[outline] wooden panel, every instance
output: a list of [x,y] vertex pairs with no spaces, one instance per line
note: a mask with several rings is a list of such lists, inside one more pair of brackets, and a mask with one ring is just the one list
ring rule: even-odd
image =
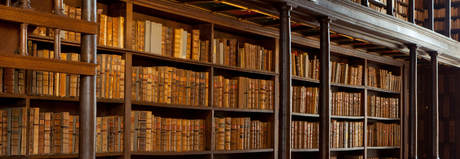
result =
[[0,67],[14,68],[32,70],[43,71],[60,72],[67,73],[85,75],[96,75],[96,64],[85,63],[81,62],[64,61],[49,59],[39,58],[26,56],[10,55],[0,55]]
[[80,20],[73,19],[69,17],[56,15],[48,13],[46,13],[30,10],[16,8],[3,6],[0,5],[0,20],[10,21],[35,25],[40,26],[45,26],[53,28],[58,28],[66,30],[91,34],[97,34],[97,24]]

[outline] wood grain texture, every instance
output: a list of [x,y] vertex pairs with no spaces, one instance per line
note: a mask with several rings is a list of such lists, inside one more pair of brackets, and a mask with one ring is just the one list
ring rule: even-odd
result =
[[75,74],[86,75],[96,75],[96,64],[93,64],[81,62],[63,61],[51,59],[47,59],[27,56],[11,55],[0,55],[0,67],[14,68],[32,70],[42,71],[59,72]]

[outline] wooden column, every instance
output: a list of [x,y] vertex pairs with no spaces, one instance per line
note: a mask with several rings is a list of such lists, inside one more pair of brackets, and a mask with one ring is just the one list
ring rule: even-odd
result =
[[393,3],[394,5],[393,0],[387,0],[387,9],[386,7],[387,11],[387,14],[393,16],[394,16],[394,8]]
[[413,23],[415,23],[415,0],[409,0],[408,15],[408,22]]
[[425,0],[425,4],[427,5],[428,15],[428,22],[427,22],[425,27],[429,29],[434,30],[434,1],[432,0]]
[[291,135],[290,131],[292,103],[291,90],[291,37],[290,16],[291,6],[285,5],[287,4],[282,4],[280,10],[280,38],[279,42],[280,50],[280,64],[279,62],[280,78],[279,82],[280,90],[280,99],[279,97],[280,105],[280,142],[279,151],[280,159],[291,159],[291,144],[290,139]]
[[432,159],[439,159],[439,115],[438,86],[438,66],[439,68],[438,61],[438,53],[435,51],[431,52],[430,51],[432,70],[432,120],[432,154]]
[[369,7],[369,1],[367,0],[361,0],[361,5],[368,7]]
[[408,46],[410,50],[410,61],[409,94],[409,134],[410,138],[409,145],[409,159],[417,159],[417,45],[413,44],[408,45]]
[[446,7],[445,12],[446,10],[445,16],[446,14],[445,21],[445,30],[444,35],[450,38],[451,36],[451,0],[445,0]]
[[329,18],[326,17],[319,19],[320,25],[320,83],[319,94],[320,100],[319,104],[320,116],[320,136],[319,134],[320,139],[319,143],[320,159],[329,159],[330,155],[330,122],[331,121],[330,114],[330,86],[331,88],[330,81],[330,73],[329,69],[330,57],[330,33]]
[[[79,157],[81,159],[95,159],[95,144],[96,122],[96,77],[94,76],[80,75],[80,118]],[[96,47],[96,35],[92,34],[82,34],[81,41],[81,60],[79,61],[90,63],[96,63],[96,56],[97,52]],[[82,0],[82,20],[84,20],[92,22],[96,22],[96,0]]]

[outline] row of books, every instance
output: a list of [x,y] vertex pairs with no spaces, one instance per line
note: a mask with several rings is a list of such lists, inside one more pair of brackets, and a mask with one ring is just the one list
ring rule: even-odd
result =
[[311,114],[318,114],[319,108],[318,109],[319,101],[319,88],[317,87],[294,86],[293,86],[292,87],[292,112],[302,113]]
[[257,120],[252,120],[251,118],[247,117],[233,118],[235,117],[215,117],[215,143],[216,141],[215,150],[236,150],[259,149],[268,148],[272,147],[272,136],[271,132],[272,128],[271,123]]
[[344,155],[339,155],[341,156],[337,155],[331,155],[330,159],[364,159],[364,156],[362,155],[353,155],[348,154]]
[[25,70],[20,69],[6,68],[0,68],[0,93],[15,94],[25,94],[25,88],[26,90],[25,81]]
[[400,125],[395,123],[387,123],[375,122],[377,123],[372,123],[368,125],[368,146],[374,147],[387,146],[400,146],[400,136],[401,134],[400,129]]
[[400,157],[366,157],[369,159],[397,159]]
[[[28,141],[27,142],[26,136],[28,135],[27,128],[27,110],[24,106],[20,108],[13,108],[1,109],[0,112],[0,156],[21,155],[26,155],[26,151],[27,149],[26,145]],[[49,142],[48,144],[48,148],[51,148]],[[43,146],[40,148],[43,149]],[[30,153],[30,149],[28,152]]]
[[434,18],[446,18],[446,8],[436,8],[438,9],[434,9]]
[[384,89],[398,92],[400,89],[402,83],[401,82],[401,76],[399,75],[394,75],[391,71],[384,69],[376,68],[372,66],[368,67],[368,85],[372,87],[375,87]]
[[[29,139],[29,147],[28,151],[29,155],[36,155],[59,154],[67,154],[78,153],[79,145],[79,115],[72,115],[68,112],[41,112],[39,108],[30,108],[29,118],[30,128],[28,133]],[[23,113],[27,113],[27,111],[23,109]],[[24,135],[23,138],[27,138]]]
[[427,9],[421,8],[417,8],[414,13],[415,19],[417,24],[423,26],[424,26],[425,22],[428,18],[428,13]]
[[124,99],[125,75],[125,60],[119,55],[101,54],[97,54],[97,64],[98,62],[96,81],[97,81],[96,90],[96,94],[98,98],[113,99]]
[[[63,8],[63,13],[64,15],[74,19],[78,19],[81,20],[82,11],[81,8],[71,6],[64,3],[62,6]],[[61,30],[59,36],[62,40],[66,41],[75,42],[80,42],[81,34],[76,32]],[[33,30],[32,35],[47,37],[54,37],[56,33],[55,34],[55,29],[38,26]]]
[[148,20],[136,20],[133,27],[134,31],[134,49],[140,51],[156,55],[166,56],[171,57],[194,60],[207,62],[209,55],[209,40],[200,40],[200,30],[196,29],[190,30],[192,31],[182,28],[176,28],[172,27],[159,23]]
[[345,116],[361,116],[363,115],[362,106],[362,95],[361,93],[349,92],[343,92],[337,91],[339,92],[332,92],[332,101],[331,106],[332,110],[331,111],[332,115]]
[[320,65],[319,60],[316,56],[303,51],[298,50],[294,50],[291,54],[291,63],[292,75],[295,76],[307,78],[312,79],[319,80],[319,67]]
[[[124,33],[125,21],[124,17],[120,16],[111,17],[103,13],[103,9],[98,9],[98,46],[107,46],[111,47],[124,48]],[[61,30],[59,35],[62,40],[72,42],[80,43],[81,33],[74,32]],[[71,18],[77,19],[81,19],[81,8],[70,6],[72,5],[63,4],[64,13],[63,14]],[[55,30],[50,28],[42,27],[38,26],[32,31],[32,35],[47,37],[55,37]]]
[[98,45],[101,46],[107,46],[111,47],[124,48],[124,42],[125,20],[123,16],[114,16],[114,17],[103,14],[102,15],[102,10],[98,9],[98,23],[99,27],[98,38]]
[[355,65],[353,66],[347,63],[332,61],[331,64],[331,82],[344,84],[353,85],[362,85],[363,71],[363,65]]
[[332,120],[331,125],[331,143],[330,143],[332,148],[343,148],[362,147],[364,144],[364,138],[363,140],[364,132],[364,123],[359,121],[357,122]]
[[123,152],[124,130],[124,121],[123,116],[106,116],[102,117],[97,117],[96,120],[96,152]]
[[396,118],[399,118],[399,98],[386,97],[382,97],[373,95],[369,95],[368,98],[368,115],[374,117]]
[[293,121],[291,124],[291,148],[294,149],[314,149],[319,147],[319,123],[317,122],[301,121]]
[[459,41],[460,41],[460,33],[452,33],[452,39]]
[[396,3],[395,8],[394,6],[395,12],[395,17],[396,17],[402,20],[407,21],[408,19],[408,4],[409,4],[408,0],[397,0]]
[[205,136],[205,121],[201,119],[187,119],[163,117],[156,115],[151,111],[131,111],[131,129],[130,131],[131,151],[136,152],[175,152],[198,151],[204,151],[206,143]]
[[197,106],[208,106],[208,82],[209,84],[208,72],[197,72],[173,67],[163,66],[142,67],[138,66],[133,67],[132,86],[132,99],[136,101],[141,101],[157,103],[174,104]]
[[[47,96],[70,97],[75,97],[79,95],[79,75],[64,73],[53,72],[39,71],[32,71],[32,79],[30,89],[32,95]],[[78,53],[62,53],[58,56],[60,57],[56,57],[54,50],[42,49],[38,49],[37,43],[33,43],[31,48],[29,52],[31,56],[50,59],[59,59],[65,61],[79,61],[80,57]]]
[[247,78],[249,77],[237,77],[229,78],[222,76],[214,76],[214,99],[213,106],[221,108],[230,108],[253,109],[261,109],[272,110],[274,105],[274,81],[270,80]]
[[451,23],[451,25],[452,29],[460,29],[460,19],[453,19]]
[[434,24],[434,30],[439,33],[443,33],[445,30],[446,23],[443,21],[435,21]]
[[262,46],[254,44],[239,41],[236,39],[222,39],[218,38],[213,40],[214,45],[215,44],[212,57],[213,57],[212,62],[216,64],[239,67],[243,68],[260,70],[269,71],[273,71],[273,50],[268,49]]
[[[385,6],[378,5],[373,3],[369,3],[369,7],[383,14],[387,14],[387,11]],[[378,1],[384,4],[388,4],[387,3],[386,1],[388,0],[375,0]]]

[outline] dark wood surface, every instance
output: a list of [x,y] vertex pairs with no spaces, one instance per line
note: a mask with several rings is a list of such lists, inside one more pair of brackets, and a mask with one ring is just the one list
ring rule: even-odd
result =
[[64,16],[60,16],[48,13],[44,13],[28,9],[22,9],[13,7],[9,7],[0,5],[0,19],[6,21],[11,21],[15,22],[35,25],[40,26],[48,26],[46,27],[65,29],[65,30],[85,33],[92,34],[97,34],[97,24],[94,22],[89,22],[81,20],[77,20],[69,17]]
[[330,91],[331,87],[330,80],[330,55],[331,57],[330,48],[330,19],[326,17],[322,17],[324,18],[319,19],[320,25],[320,54],[319,58],[320,64],[320,76],[319,99],[319,115],[320,113],[319,132],[320,130],[319,138],[320,144],[319,142],[320,159],[330,159],[330,124],[331,120],[330,116],[331,114],[330,107]]
[[37,57],[25,56],[14,55],[0,54],[0,67],[14,68],[30,70],[44,71],[57,72],[69,73],[73,74],[94,75],[96,74],[96,64],[82,62],[64,61],[52,59],[38,58]]
[[417,159],[417,105],[417,52],[418,46],[414,44],[410,44],[412,45],[409,45],[410,51],[410,58],[409,89],[409,118],[410,126],[409,130],[410,132],[409,155],[409,159]]

